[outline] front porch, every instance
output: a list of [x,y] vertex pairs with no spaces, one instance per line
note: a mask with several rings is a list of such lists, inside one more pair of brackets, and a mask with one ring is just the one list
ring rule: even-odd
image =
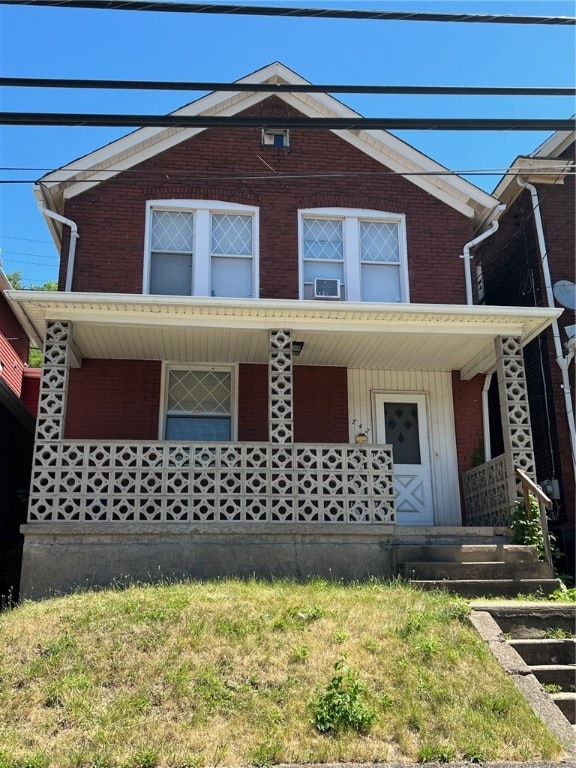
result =
[[[88,583],[100,586],[120,578],[246,575],[303,577],[313,575],[349,579],[395,575],[398,547],[406,543],[483,543],[506,540],[505,513],[518,493],[509,471],[516,464],[531,473],[533,460],[521,346],[550,322],[551,312],[470,307],[322,305],[318,302],[214,302],[131,297],[37,296],[21,294],[16,302],[28,324],[43,328],[44,360],[24,556],[23,595],[39,595]],[[158,440],[68,439],[65,430],[70,369],[89,359],[124,359],[136,359],[267,365],[267,441],[193,441],[164,439],[161,425]],[[507,447],[504,463],[496,461],[498,508],[486,494],[490,472],[475,471],[473,482],[465,481],[468,527],[461,527],[454,394],[458,378],[465,382],[496,368],[501,392],[503,432]],[[293,367],[302,363],[309,366],[340,366],[349,372],[344,417],[350,424],[349,442],[296,442],[295,437]],[[387,406],[419,426],[415,451],[399,462],[400,448],[388,440]],[[371,429],[367,442],[357,445],[352,425],[358,422]],[[294,340],[305,347],[301,358],[294,360]],[[477,400],[468,412],[480,413]]]

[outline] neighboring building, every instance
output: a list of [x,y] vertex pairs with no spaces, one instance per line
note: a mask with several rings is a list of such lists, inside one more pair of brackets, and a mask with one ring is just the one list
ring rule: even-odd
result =
[[[447,171],[386,131],[260,128],[270,118],[357,116],[327,94],[240,92],[211,93],[174,114],[258,117],[259,127],[143,128],[41,179],[35,192],[62,254],[58,293],[13,292],[10,301],[32,336],[44,346],[44,363],[23,572],[26,595],[108,581],[122,576],[258,574],[299,576],[313,573],[348,578],[393,574],[398,542],[482,536],[489,541],[500,529],[517,494],[513,464],[533,474],[533,456],[521,350],[558,316],[558,309],[472,306],[470,261],[460,257],[478,228],[493,221],[500,201]],[[471,469],[481,461],[484,375],[496,368],[508,402],[503,414],[504,455],[489,465]],[[278,62],[242,79],[240,83],[307,83]]]
[[538,481],[554,501],[554,524],[568,559],[568,571],[574,574],[575,483],[574,387],[575,289],[576,266],[575,219],[575,131],[563,131],[556,133],[528,157],[517,157],[512,166],[516,173],[505,176],[492,194],[508,206],[499,221],[499,232],[477,248],[477,263],[484,284],[485,304],[536,307],[565,307],[562,316],[544,333],[525,348],[525,358],[537,477]]
[[25,522],[33,452],[35,403],[34,392],[38,396],[39,369],[37,378],[26,366],[28,357],[29,339],[4,296],[4,291],[10,290],[11,286],[5,274],[0,268],[0,493],[0,604],[18,596],[23,540],[18,528]]

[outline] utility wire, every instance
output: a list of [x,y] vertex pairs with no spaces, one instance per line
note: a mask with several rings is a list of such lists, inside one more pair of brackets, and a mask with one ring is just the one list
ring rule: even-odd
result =
[[[101,171],[95,170],[94,173],[123,174],[121,178],[112,176],[106,179],[107,183],[139,184],[146,183],[160,184],[164,183],[190,185],[205,183],[256,181],[296,181],[304,179],[342,179],[347,178],[396,176],[409,177],[455,177],[459,178],[471,176],[521,176],[527,174],[525,169],[509,173],[505,171],[445,171],[429,172],[425,171],[409,172],[396,171],[370,172],[278,173],[279,172],[265,174],[258,172],[234,174],[230,172],[219,175],[182,175],[181,171],[174,173],[167,170],[155,169],[151,170],[133,169],[101,169]],[[34,178],[28,179],[0,179],[0,184],[26,184],[43,183]],[[50,177],[50,184],[66,183],[72,180],[67,176],[60,179]],[[74,184],[93,184],[95,180],[91,177],[86,179],[73,179]],[[550,170],[541,173],[530,171],[531,176],[550,176]],[[564,172],[565,176],[576,176],[576,167]],[[92,169],[77,169],[77,173],[84,171]],[[58,170],[50,173],[58,174]]]
[[7,5],[41,6],[60,8],[82,8],[108,10],[237,15],[302,18],[319,18],[396,21],[445,22],[552,25],[568,26],[576,23],[575,17],[557,16],[536,16],[489,14],[463,14],[399,11],[353,10],[322,8],[309,8],[275,7],[252,5],[227,5],[211,3],[165,2],[155,2],[135,0],[0,0],[0,4]]
[[393,129],[400,130],[470,130],[493,131],[511,130],[553,132],[563,130],[572,131],[576,125],[574,119],[524,119],[510,118],[498,119],[456,118],[375,118],[357,117],[319,118],[295,117],[287,118],[275,117],[197,116],[170,114],[166,115],[137,115],[115,114],[24,112],[0,112],[0,124],[9,125],[48,126],[166,127],[209,128],[219,127],[234,128],[273,128],[286,129],[293,128],[347,130]]
[[438,95],[511,96],[576,96],[576,87],[502,87],[480,86],[414,86],[392,85],[346,85],[336,84],[314,85],[310,84],[236,83],[172,81],[165,82],[129,80],[81,79],[8,77],[0,77],[0,87],[88,89],[123,90],[224,91],[239,92],[292,93],[345,93],[399,95]]

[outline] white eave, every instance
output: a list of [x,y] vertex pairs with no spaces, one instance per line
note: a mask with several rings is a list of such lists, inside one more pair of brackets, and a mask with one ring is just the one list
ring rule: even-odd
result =
[[78,358],[150,359],[189,363],[224,362],[265,363],[268,358],[268,331],[272,329],[292,329],[295,339],[304,341],[304,349],[295,364],[407,370],[459,370],[463,379],[492,370],[495,364],[494,339],[498,336],[519,336],[523,345],[532,340],[558,317],[562,310],[543,308],[494,307],[458,305],[341,303],[291,300],[254,300],[143,296],[139,295],[13,291],[6,294],[21,322],[40,343],[44,338],[46,320],[71,321]]
[[[205,128],[149,128],[140,129],[43,177],[34,189],[39,202],[62,215],[65,199],[73,197],[169,148],[202,132]],[[477,224],[488,217],[498,203],[493,197],[461,178],[450,173],[447,169],[388,132],[380,130],[333,130],[334,133],[388,168],[399,173],[444,173],[448,175],[408,176],[408,180],[473,220]],[[274,94],[305,115],[311,117],[358,117],[357,113],[327,94],[225,92],[211,93],[171,113],[184,116],[205,115],[234,116]],[[309,84],[307,81],[277,61],[237,81],[243,83]]]
[[518,176],[530,183],[543,184],[563,184],[565,176],[574,169],[574,164],[572,160],[537,157],[529,157],[519,156],[515,160],[508,172],[502,179],[492,194],[508,206],[512,204],[522,191],[522,189],[516,180]]

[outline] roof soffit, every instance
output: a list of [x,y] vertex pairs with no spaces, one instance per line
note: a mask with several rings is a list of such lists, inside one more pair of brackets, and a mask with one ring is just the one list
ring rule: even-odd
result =
[[[141,128],[43,177],[38,183],[41,188],[36,191],[37,198],[46,202],[41,190],[49,191],[53,209],[62,214],[64,199],[73,197],[110,178],[207,129],[204,128]],[[211,93],[174,111],[173,115],[208,115],[233,116],[274,95],[309,117],[355,117],[359,114],[328,94],[227,92]],[[333,130],[334,133],[395,172],[422,172],[437,173],[448,170],[392,134],[381,130]],[[496,199],[458,176],[408,176],[408,180],[467,216],[478,221],[487,217],[497,204]],[[308,84],[306,80],[277,61],[237,81],[243,83]]]

